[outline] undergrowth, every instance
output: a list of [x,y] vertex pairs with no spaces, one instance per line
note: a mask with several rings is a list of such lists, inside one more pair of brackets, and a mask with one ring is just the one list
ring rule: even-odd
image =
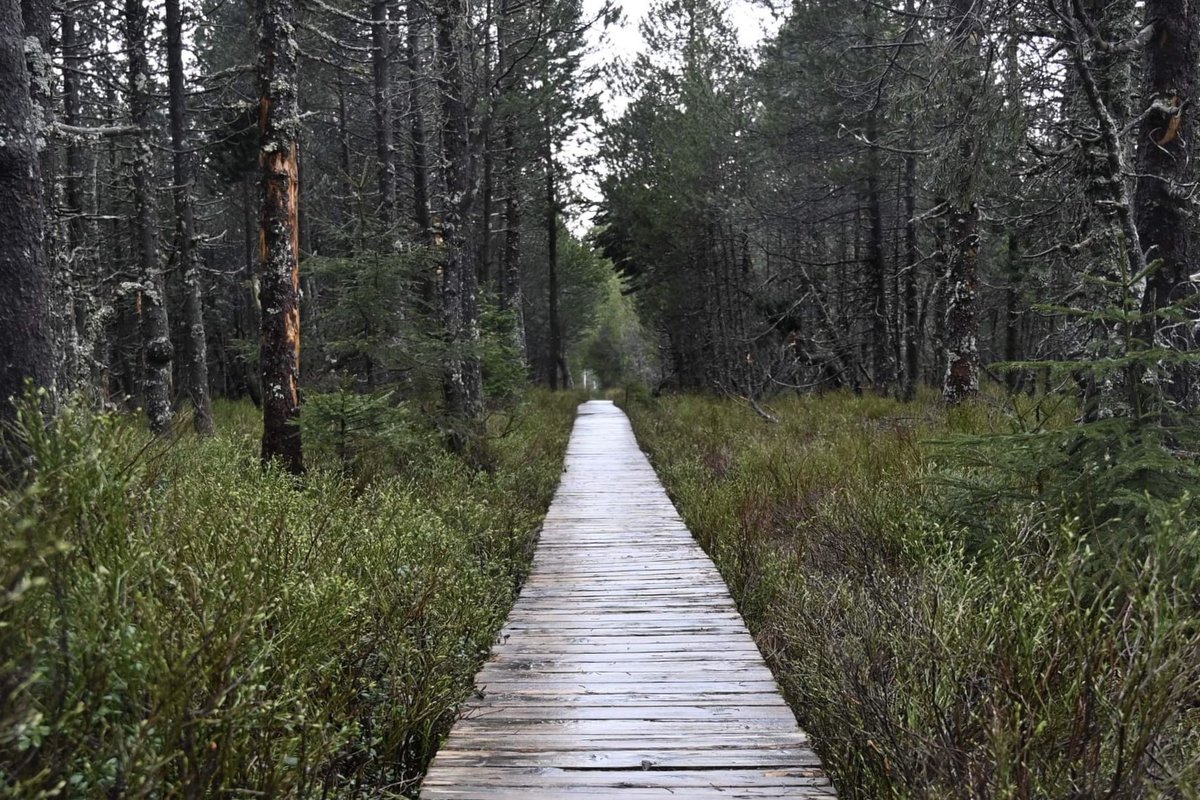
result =
[[1077,428],[1069,408],[1022,399],[1016,407],[989,400],[948,412],[931,397],[909,405],[869,396],[834,394],[781,400],[771,405],[774,425],[737,402],[684,396],[626,402],[641,441],[691,529],[719,566],[804,727],[810,732],[843,798],[1200,798],[1200,517],[1186,489],[1194,468],[1160,444],[1110,428]]
[[49,426],[27,409],[23,429],[30,470],[24,485],[0,498],[0,797],[392,797],[411,792],[510,607],[528,565],[533,537],[556,484],[577,396],[539,393],[516,413],[492,419],[491,470],[472,469],[443,451],[437,433],[417,434],[409,426],[397,443],[367,447],[356,432],[353,458],[344,437],[314,437],[316,464],[298,486],[289,475],[259,468],[256,414],[248,406],[219,406],[218,437],[151,439],[136,421],[68,408]]

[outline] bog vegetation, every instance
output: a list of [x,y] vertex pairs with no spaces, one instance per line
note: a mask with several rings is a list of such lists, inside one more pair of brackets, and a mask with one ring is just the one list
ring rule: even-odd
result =
[[399,797],[411,790],[449,725],[520,586],[543,513],[555,486],[577,395],[537,393],[529,403],[491,421],[493,469],[483,472],[446,453],[435,430],[412,425],[401,410],[389,409],[393,424],[347,438],[327,427],[301,486],[281,468],[261,472],[256,448],[260,422],[249,403],[217,403],[217,436],[156,439],[130,419],[68,407],[48,427],[33,403],[25,406],[19,424],[31,479],[0,501],[0,797],[209,797],[237,793],[279,797]]
[[1200,515],[1178,465],[1147,458],[1142,442],[1073,427],[1074,406],[1059,399],[989,401],[949,411],[927,395],[912,403],[841,393],[771,403],[779,424],[768,424],[740,403],[690,397],[628,402],[637,432],[689,526],[719,566],[752,630],[842,794],[851,798],[1191,798],[1200,786],[1200,632],[1195,601],[1200,591]]

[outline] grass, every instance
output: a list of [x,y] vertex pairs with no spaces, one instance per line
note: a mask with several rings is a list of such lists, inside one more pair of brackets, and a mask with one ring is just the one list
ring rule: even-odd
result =
[[310,453],[312,468],[299,487],[285,474],[260,469],[257,459],[257,416],[248,405],[219,406],[218,436],[203,441],[187,433],[156,442],[134,420],[67,409],[51,427],[27,418],[29,481],[0,497],[0,797],[394,797],[411,793],[515,597],[528,565],[535,530],[556,484],[577,396],[537,393],[514,416],[492,419],[491,471],[470,469],[441,450],[435,433],[406,432],[397,445],[370,449],[369,470],[347,470],[344,451]]
[[1073,476],[1052,439],[1054,475],[1041,468],[1028,429],[1069,431],[1070,409],[1061,407],[1046,420],[1025,400],[1017,409],[986,401],[948,413],[932,396],[908,405],[877,397],[833,394],[782,399],[770,406],[779,423],[772,425],[735,401],[682,396],[626,402],[640,439],[693,532],[714,558],[805,728],[811,733],[844,798],[1200,798],[1200,525],[1190,497],[1143,498],[1141,517],[1096,524],[1078,512],[1106,501],[1047,490],[1052,476],[1063,486],[1104,485],[1104,464],[1123,459],[1111,446]]

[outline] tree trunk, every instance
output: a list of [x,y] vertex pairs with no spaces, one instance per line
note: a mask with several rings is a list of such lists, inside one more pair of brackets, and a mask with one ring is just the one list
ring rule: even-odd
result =
[[135,254],[141,291],[137,299],[142,347],[143,369],[142,402],[152,431],[159,434],[166,432],[172,423],[171,384],[173,351],[167,314],[165,287],[160,267],[154,215],[153,158],[148,131],[153,129],[153,100],[149,92],[151,80],[146,51],[147,12],[142,0],[125,0],[123,25],[128,56],[128,101],[132,122],[138,130],[133,139],[132,172],[134,207]]
[[[1143,102],[1154,105],[1141,124],[1137,141],[1137,187],[1134,200],[1137,227],[1148,262],[1160,262],[1147,279],[1142,312],[1155,315],[1147,320],[1146,340],[1181,352],[1194,348],[1195,307],[1184,319],[1166,320],[1163,310],[1192,296],[1196,290],[1190,281],[1189,236],[1194,227],[1190,207],[1190,188],[1194,179],[1193,160],[1200,151],[1193,140],[1199,131],[1192,129],[1200,72],[1200,26],[1197,11],[1185,0],[1148,0],[1145,6],[1146,22],[1156,27],[1145,52]],[[1189,405],[1197,401],[1195,368],[1177,364],[1170,369],[1168,395],[1178,404]]]
[[951,79],[954,83],[954,109],[957,114],[958,162],[948,197],[948,246],[946,280],[947,305],[945,331],[946,368],[942,390],[944,400],[951,405],[958,404],[976,395],[979,387],[978,370],[977,271],[980,244],[977,176],[979,153],[978,135],[974,128],[976,116],[974,110],[982,74],[980,54],[982,23],[978,16],[979,0],[953,0],[955,52],[959,59]]
[[27,379],[40,387],[51,388],[54,371],[50,328],[49,277],[44,245],[42,189],[37,140],[40,135],[30,91],[30,78],[26,64],[21,10],[17,0],[0,0],[0,297],[5,298],[0,304],[0,421],[11,421],[15,410],[9,399],[22,394]]
[[[504,241],[499,269],[499,305],[511,316],[513,345],[524,367],[528,362],[524,315],[524,304],[521,269],[521,213],[520,186],[521,162],[517,149],[517,123],[511,110],[505,109],[501,123],[503,133],[504,221]],[[516,34],[514,22],[515,8],[519,5],[513,0],[502,0],[500,9],[501,27],[498,39],[498,64],[502,76],[507,76],[501,82],[501,104],[513,85],[513,79],[508,73],[513,67],[513,45],[511,40]]]
[[288,472],[299,475],[304,470],[299,421],[300,412],[299,368],[300,364],[299,219],[299,131],[296,47],[294,32],[298,14],[293,0],[259,0],[261,35],[259,47],[260,89],[259,127],[261,136],[260,164],[262,185],[260,240],[261,371],[263,394],[264,427],[261,456],[265,464],[277,459]]
[[444,332],[447,349],[443,378],[443,392],[451,429],[451,446],[458,452],[467,452],[477,438],[482,417],[482,377],[478,351],[479,335],[477,285],[475,269],[468,263],[467,227],[475,201],[477,156],[471,138],[467,90],[461,59],[467,24],[464,0],[448,0],[438,16],[438,46],[444,131],[442,135],[445,196],[442,203],[442,302]]
[[914,400],[920,375],[920,359],[922,346],[920,304],[918,293],[918,282],[917,267],[920,262],[916,214],[916,172],[915,157],[910,154],[905,157],[904,171],[905,259],[905,271],[903,284],[904,306],[905,352],[904,400]]
[[[66,280],[67,301],[74,319],[69,331],[68,358],[63,366],[75,386],[82,383],[91,371],[88,362],[95,346],[87,328],[86,293],[77,296],[75,283],[80,275],[91,277],[94,273],[93,244],[88,241],[88,226],[85,220],[85,167],[84,149],[76,137],[68,137],[65,143],[65,269],[76,280]],[[78,127],[81,123],[80,73],[83,68],[76,16],[73,8],[68,4],[61,13],[63,114],[64,123]],[[92,383],[99,383],[100,375],[91,373]]]
[[549,335],[546,368],[546,373],[549,385],[552,390],[557,390],[560,385],[559,380],[560,366],[563,360],[563,347],[559,306],[558,261],[558,231],[557,192],[552,144],[547,130],[544,158],[546,202],[545,220],[547,239],[548,274],[548,313]]
[[169,89],[169,114],[173,172],[173,199],[176,221],[176,260],[182,274],[184,294],[183,312],[187,332],[186,341],[188,346],[185,369],[187,389],[193,408],[195,430],[202,435],[212,434],[213,426],[207,359],[207,343],[203,312],[200,262],[195,248],[194,215],[192,199],[193,171],[187,133],[186,88],[183,61],[183,21],[179,0],[165,0]]
[[[1020,252],[1017,235],[1011,232],[1008,237],[1008,259],[1007,282],[1005,290],[1004,360],[1011,363],[1019,360],[1021,356],[1020,340],[1021,324],[1024,314],[1020,304],[1022,271],[1020,261]],[[1011,368],[1006,372],[1006,384],[1010,392],[1019,391],[1023,382],[1023,373]]]
[[524,317],[524,304],[521,269],[521,207],[517,177],[519,173],[519,161],[515,151],[515,121],[507,117],[504,123],[507,185],[505,203],[505,229],[502,267],[501,271],[500,306],[511,315],[513,343],[523,365],[527,364],[528,356]]
[[373,0],[371,7],[372,37],[373,104],[376,140],[376,150],[379,172],[378,177],[382,219],[387,227],[393,225],[396,202],[396,171],[393,138],[393,107],[390,62],[390,40],[388,22],[388,0]]
[[[243,237],[243,259],[238,284],[239,334],[247,343],[261,331],[258,284],[257,213],[254,201],[257,195],[253,190],[255,176],[251,171],[242,175],[240,194]],[[238,368],[240,380],[240,390],[250,397],[255,406],[261,408],[262,400],[260,373],[256,360],[250,358],[246,350],[242,349],[235,356],[234,362]]]
[[410,0],[406,5],[407,39],[407,63],[410,97],[410,126],[412,145],[412,159],[413,207],[414,219],[421,238],[428,244],[433,244],[433,235],[429,191],[429,149],[425,127],[424,94],[421,90],[421,83],[424,79],[421,54],[422,48],[421,40],[424,22],[421,3]]
[[881,197],[880,160],[878,150],[873,146],[878,137],[877,109],[872,109],[868,116],[866,136],[869,142],[867,156],[867,205],[869,232],[867,247],[868,274],[870,282],[872,365],[874,389],[884,394],[892,380],[888,336],[887,267],[884,249],[884,227]]

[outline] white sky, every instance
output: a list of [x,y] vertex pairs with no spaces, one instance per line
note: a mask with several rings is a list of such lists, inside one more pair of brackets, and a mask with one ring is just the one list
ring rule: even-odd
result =
[[[619,59],[628,63],[646,45],[638,30],[639,24],[650,7],[653,0],[613,0],[623,11],[621,24],[606,29],[598,24],[588,31],[589,52],[584,63],[589,67],[613,63]],[[753,53],[759,44],[778,29],[781,19],[771,6],[783,6],[781,0],[713,0],[726,6],[727,16],[737,31],[741,44]],[[578,234],[585,233],[590,225],[591,211],[586,205],[599,199],[598,181],[594,175],[584,174],[577,165],[578,160],[596,152],[595,142],[585,133],[568,144],[563,155],[571,165],[574,189],[584,200],[584,207],[570,209],[571,227]],[[600,87],[603,107],[609,116],[619,116],[629,99],[616,86],[605,84]],[[602,9],[605,0],[583,0],[584,19],[592,19]]]

